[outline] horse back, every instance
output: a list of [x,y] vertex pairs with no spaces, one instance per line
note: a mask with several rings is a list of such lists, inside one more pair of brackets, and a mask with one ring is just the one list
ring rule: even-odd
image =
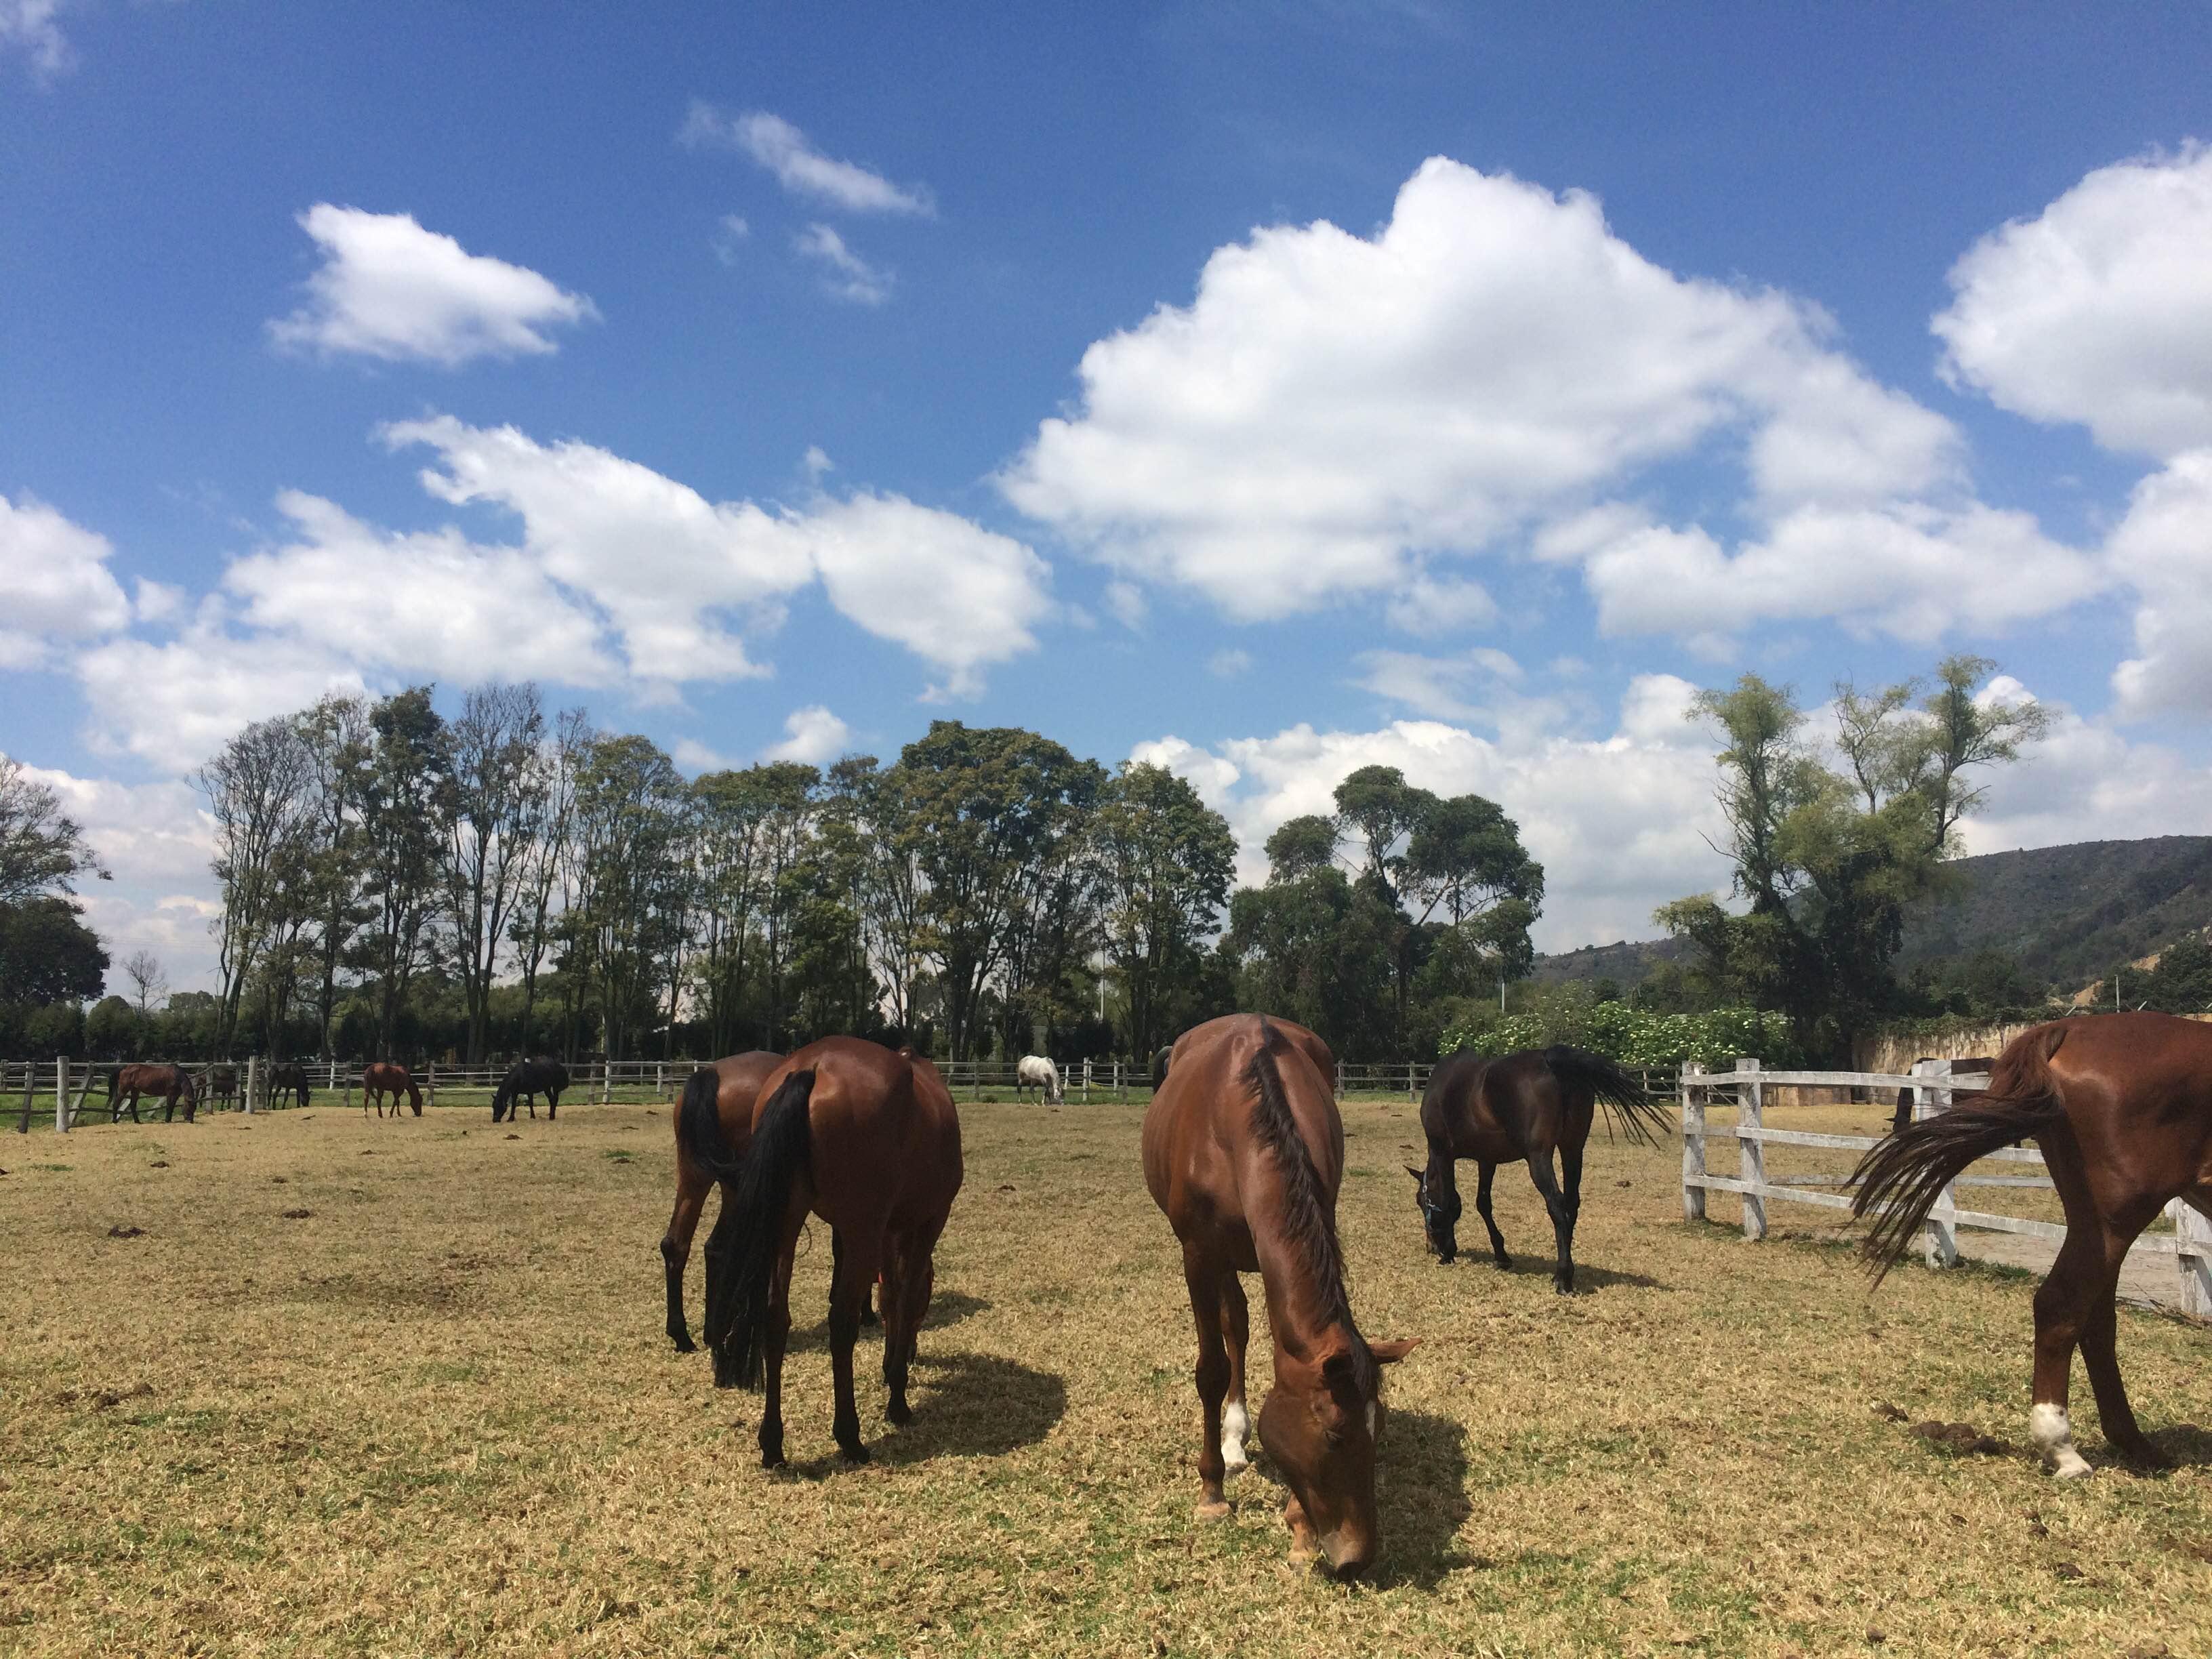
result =
[[[1541,1050],[1524,1050],[1492,1059],[1462,1054],[1446,1060],[1432,1074],[1422,1103],[1421,1123],[1430,1146],[1452,1156],[1492,1164],[1516,1162],[1528,1157],[1532,1140],[1539,1138],[1547,1119],[1564,1116],[1561,1088]],[[1583,1102],[1585,1116],[1591,1103]]]
[[807,1100],[812,1207],[830,1226],[870,1231],[882,1228],[899,1206],[910,1182],[927,1173],[917,1154],[928,1150],[938,1125],[935,1116],[919,1099],[914,1066],[908,1057],[866,1040],[835,1036],[806,1046],[776,1065],[762,1086],[754,1111],[753,1133],[758,1134],[763,1115],[787,1079],[798,1072],[811,1071],[815,1079]]
[[758,1049],[719,1059],[710,1064],[718,1077],[717,1114],[725,1140],[732,1156],[742,1158],[750,1143],[756,1109],[766,1082],[784,1060],[781,1054]]

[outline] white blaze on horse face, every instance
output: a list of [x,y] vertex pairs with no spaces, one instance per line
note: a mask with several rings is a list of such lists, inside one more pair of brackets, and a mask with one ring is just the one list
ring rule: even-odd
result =
[[2062,1479],[2078,1479],[2088,1476],[2093,1470],[2072,1444],[2069,1417],[2065,1407],[2039,1402],[2032,1407],[2029,1422],[2031,1437],[2040,1451],[2048,1467]]
[[1249,1460],[1245,1443],[1249,1433],[1249,1419],[1244,1403],[1233,1401],[1224,1408],[1222,1421],[1222,1452],[1226,1473],[1234,1474],[1249,1467]]

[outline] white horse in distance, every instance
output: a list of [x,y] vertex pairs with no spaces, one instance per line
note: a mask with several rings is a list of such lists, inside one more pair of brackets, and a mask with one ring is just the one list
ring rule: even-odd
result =
[[1060,1104],[1064,1099],[1060,1073],[1050,1059],[1038,1055],[1027,1055],[1018,1060],[1017,1069],[1017,1099],[1024,1097],[1025,1091],[1032,1085],[1039,1088],[1046,1103]]

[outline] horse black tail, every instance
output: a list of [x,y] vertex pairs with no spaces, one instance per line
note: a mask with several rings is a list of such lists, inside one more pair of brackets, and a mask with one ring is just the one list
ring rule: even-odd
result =
[[730,1146],[721,1127],[719,1113],[720,1075],[712,1068],[701,1066],[694,1072],[684,1087],[678,1111],[676,1132],[678,1146],[718,1182],[734,1180],[741,1172],[743,1163]]
[[1164,1084],[1167,1076],[1174,1045],[1170,1044],[1158,1048],[1151,1058],[1151,1082],[1153,1091],[1157,1092]]
[[1990,1086],[1978,1098],[1895,1130],[1869,1150],[1852,1174],[1854,1216],[1880,1212],[1863,1246],[1878,1283],[1903,1255],[1948,1185],[1977,1159],[2052,1127],[2064,1115],[2064,1107],[2048,1065],[2067,1035],[2063,1023],[2034,1027],[2008,1044],[1992,1069]]
[[817,1073],[810,1069],[793,1073],[784,1080],[759,1116],[733,1198],[726,1199],[705,1252],[709,1269],[709,1291],[703,1332],[714,1353],[716,1386],[759,1387],[761,1382],[763,1340],[781,1232],[793,1183],[811,1165],[810,1098]]
[[1627,1139],[1656,1147],[1671,1135],[1673,1126],[1658,1101],[1637,1078],[1614,1062],[1595,1053],[1565,1045],[1555,1045],[1545,1050],[1542,1057],[1562,1085],[1587,1089],[1606,1109],[1609,1137],[1616,1122]]

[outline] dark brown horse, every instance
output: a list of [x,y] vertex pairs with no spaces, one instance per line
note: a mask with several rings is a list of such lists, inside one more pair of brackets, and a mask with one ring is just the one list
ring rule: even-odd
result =
[[160,1098],[164,1103],[164,1121],[173,1121],[176,1108],[182,1103],[185,1122],[194,1121],[198,1097],[191,1077],[183,1067],[168,1064],[131,1064],[119,1066],[110,1075],[111,1121],[118,1121],[126,1103],[133,1122],[141,1121],[137,1107],[141,1096]]
[[400,1116],[398,1097],[403,1092],[410,1097],[414,1115],[420,1117],[423,1107],[421,1091],[407,1068],[396,1063],[378,1061],[367,1064],[362,1070],[363,1103],[364,1115],[368,1115],[371,1097],[374,1097],[378,1117],[385,1116],[385,1097],[391,1097],[392,1118]]
[[1480,1168],[1475,1206],[1488,1233],[1497,1266],[1511,1267],[1491,1204],[1493,1176],[1498,1164],[1524,1160],[1555,1227],[1554,1289],[1563,1295],[1573,1290],[1572,1238],[1579,1209],[1582,1164],[1597,1102],[1630,1139],[1653,1145],[1669,1130],[1668,1120],[1635,1078],[1603,1056],[1563,1045],[1487,1059],[1463,1053],[1442,1061],[1429,1079],[1419,1114],[1429,1153],[1425,1170],[1412,1169],[1427,1244],[1443,1263],[1456,1255],[1455,1225],[1462,1212],[1455,1175],[1457,1159],[1474,1158]]
[[225,1064],[210,1066],[203,1073],[202,1091],[211,1108],[219,1108],[228,1103],[234,1107],[240,1097],[240,1079],[237,1066]]
[[559,1095],[570,1085],[570,1076],[564,1064],[549,1056],[520,1059],[507,1073],[495,1091],[492,1102],[493,1122],[514,1119],[518,1098],[527,1104],[533,1121],[536,1117],[535,1101],[541,1091],[549,1098],[548,1121],[556,1120]]
[[1202,1406],[1200,1517],[1226,1516],[1224,1475],[1247,1467],[1244,1382],[1249,1314],[1239,1273],[1261,1273],[1273,1348],[1274,1383],[1259,1416],[1260,1437],[1291,1491],[1284,1512],[1298,1560],[1321,1555],[1337,1573],[1355,1575],[1372,1562],[1379,1540],[1374,1474],[1382,1414],[1379,1366],[1400,1359],[1416,1341],[1367,1342],[1357,1329],[1348,1302],[1334,1212],[1343,1167],[1343,1127],[1333,1098],[1334,1058],[1325,1043],[1302,1026],[1256,1015],[1235,1015],[1201,1024],[1178,1039],[1144,1123],[1142,1146],[1146,1184],[1178,1237],[1199,1340],[1195,1382]]
[[269,1076],[267,1104],[273,1109],[280,1097],[290,1097],[298,1107],[304,1109],[310,1103],[310,1092],[305,1066],[296,1063],[274,1065]]
[[836,1243],[830,1326],[835,1397],[833,1434],[847,1461],[866,1462],[854,1394],[853,1352],[869,1286],[882,1275],[886,1418],[896,1425],[911,1420],[906,1387],[933,1283],[933,1251],[963,1176],[958,1120],[949,1092],[930,1062],[861,1039],[826,1038],[797,1052],[772,1073],[755,1110],[751,1139],[734,1201],[726,1201],[707,1248],[710,1285],[703,1334],[714,1349],[717,1386],[766,1384],[759,1443],[765,1468],[783,1463],[782,1366],[790,1324],[788,1289],[797,1239],[810,1212],[830,1224]]
[[[1915,1090],[1908,1086],[1898,1090],[1891,1130],[1893,1133],[1902,1131],[1911,1120]],[[1989,1057],[1954,1058],[1951,1061],[1952,1073],[1988,1074],[1995,1062]],[[1940,1057],[1923,1056],[1921,1061]]]
[[673,1211],[660,1246],[665,1269],[666,1332],[679,1352],[695,1352],[684,1310],[683,1282],[695,1234],[708,1191],[719,1182],[726,1214],[733,1200],[735,1186],[751,1135],[753,1113],[763,1085],[784,1057],[770,1051],[752,1051],[719,1060],[695,1072],[686,1084],[674,1117],[676,1151],[676,1194]]
[[1878,1217],[1864,1246],[1881,1275],[1899,1259],[1949,1183],[1978,1158],[2028,1137],[2037,1140],[2066,1213],[2067,1236],[2036,1297],[2030,1435],[2048,1466],[2063,1477],[2083,1477],[2092,1471],[2073,1444],[2068,1408],[2073,1350],[2079,1345],[2108,1442],[2124,1456],[2144,1465],[2164,1462],[2137,1426],[2117,1364],[2115,1289],[2130,1243],[2175,1198],[2212,1216],[2212,1026],[2160,1013],[2137,1012],[2067,1018],[2033,1027],[2008,1043],[1996,1061],[1987,1091],[1883,1139],[1863,1158],[1856,1174],[1855,1213]]

